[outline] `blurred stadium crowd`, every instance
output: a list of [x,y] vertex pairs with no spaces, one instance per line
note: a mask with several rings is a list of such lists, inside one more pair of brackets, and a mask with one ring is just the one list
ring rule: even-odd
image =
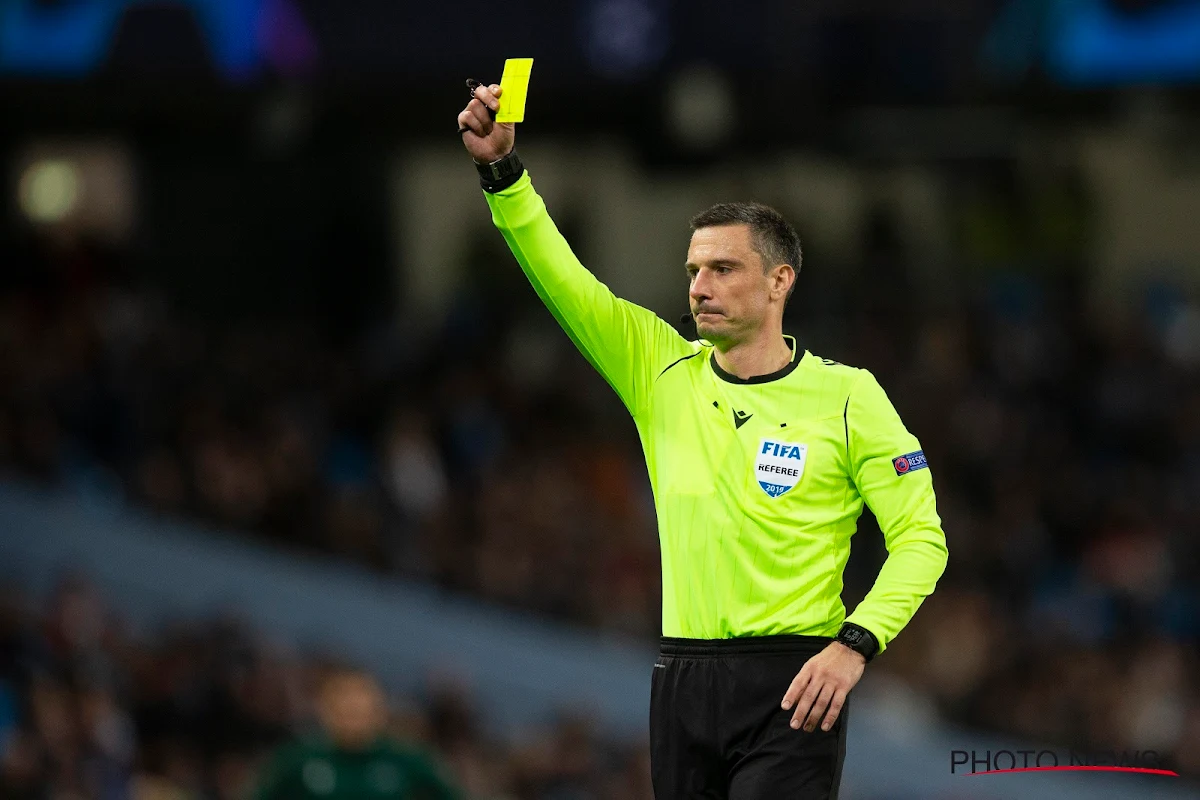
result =
[[[162,515],[200,520],[587,626],[649,638],[658,630],[658,560],[652,503],[632,428],[602,382],[552,328],[508,324],[465,300],[443,329],[406,342],[380,333],[342,342],[295,321],[216,324],[178,313],[164,297],[129,277],[121,255],[79,240],[30,239],[18,252],[0,290],[0,473],[67,487],[104,502],[128,502]],[[1160,751],[1182,772],[1200,771],[1200,437],[1200,305],[1169,285],[1142,285],[1129,295],[1125,314],[1098,314],[1087,305],[1084,273],[1066,266],[976,273],[947,304],[925,300],[894,237],[873,236],[843,291],[799,288],[791,318],[804,346],[824,356],[873,369],[930,457],[952,555],[942,586],[875,669],[896,675],[953,720],[1070,746]],[[23,727],[5,769],[27,769],[37,753],[76,773],[98,747],[104,776],[110,762],[229,798],[255,753],[301,720],[307,662],[272,654],[242,632],[186,626],[159,639],[134,639],[116,629],[81,646],[63,631],[61,599],[45,616],[10,619],[4,664],[33,664],[17,696]],[[438,747],[465,778],[484,772],[521,776],[529,764],[462,732],[463,741],[443,741],[454,708],[434,703],[404,722]],[[637,781],[645,768],[635,747],[614,760],[584,732],[568,726],[541,746],[572,752],[553,764],[612,764],[605,782]],[[849,604],[865,592],[882,556],[877,530],[866,520],[847,579]],[[544,777],[510,779],[519,797],[575,797]],[[94,662],[84,682],[62,669],[79,661]],[[179,721],[200,706],[227,718]],[[213,748],[228,735],[242,748],[232,755]],[[172,738],[182,727],[196,732],[196,741]],[[221,702],[196,702],[202,691],[216,692]]]
[[[179,620],[158,631],[137,631],[105,607],[104,599],[84,581],[71,578],[42,606],[9,589],[0,603],[0,797],[10,800],[195,800],[201,798],[274,800],[328,795],[310,773],[303,775],[308,792],[269,779],[274,752],[286,757],[288,739],[315,731],[321,687],[345,668],[320,654],[305,654],[242,626],[235,619]],[[465,796],[481,798],[603,798],[607,800],[651,800],[646,748],[599,738],[584,719],[567,718],[502,742],[484,734],[475,698],[447,679],[439,679],[422,698],[392,693],[390,712],[379,735],[402,752],[435,754],[439,768]],[[336,724],[375,731],[361,703],[346,710],[360,719],[343,719]],[[337,742],[336,728],[328,724],[324,733]]]

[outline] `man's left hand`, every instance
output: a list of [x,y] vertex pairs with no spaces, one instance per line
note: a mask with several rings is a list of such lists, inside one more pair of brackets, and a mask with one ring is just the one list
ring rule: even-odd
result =
[[829,731],[837,719],[849,693],[859,681],[864,671],[866,660],[863,655],[837,642],[832,642],[820,653],[808,660],[792,682],[783,698],[782,709],[789,710],[795,707],[790,725],[794,730],[803,726],[806,731],[813,732],[823,716],[822,730]]

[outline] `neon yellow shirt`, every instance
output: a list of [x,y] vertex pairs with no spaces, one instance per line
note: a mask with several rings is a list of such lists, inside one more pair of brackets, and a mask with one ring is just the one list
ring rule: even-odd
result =
[[[945,568],[948,550],[936,507],[931,475],[917,439],[907,431],[881,386],[868,371],[837,364],[793,347],[793,361],[777,373],[743,381],[719,369],[710,344],[688,340],[652,312],[617,297],[583,267],[557,229],[526,173],[512,187],[486,196],[495,222],[541,299],[580,350],[616,391],[636,422],[654,494],[662,554],[663,636],[709,639],[780,634],[835,635],[845,619],[867,628],[884,648],[910,620]],[[877,516],[889,554],[871,591],[848,618],[840,598],[851,539],[865,502]]]

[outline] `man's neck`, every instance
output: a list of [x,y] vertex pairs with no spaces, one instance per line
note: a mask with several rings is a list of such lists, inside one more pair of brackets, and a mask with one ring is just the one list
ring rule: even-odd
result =
[[723,350],[719,345],[715,350],[716,363],[725,371],[743,380],[763,375],[768,375],[784,368],[791,360],[793,355],[792,348],[783,337],[781,331],[774,330],[763,333],[751,340],[736,343]]

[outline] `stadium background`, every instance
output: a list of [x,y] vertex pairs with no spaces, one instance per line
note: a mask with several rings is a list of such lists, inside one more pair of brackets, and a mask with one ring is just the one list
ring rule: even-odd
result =
[[[618,292],[674,320],[685,308],[686,219],[717,199],[752,198],[778,206],[800,229],[807,257],[785,326],[815,353],[874,370],[931,457],[952,561],[938,591],[866,680],[846,770],[846,797],[1169,796],[1200,777],[1200,128],[1200,4],[1191,1],[738,3],[615,0],[442,7],[372,1],[204,0],[162,3],[12,0],[0,5],[0,576],[7,585],[0,621],[0,783],[18,797],[241,797],[269,749],[311,724],[313,680],[324,662],[345,657],[374,669],[392,693],[395,735],[433,748],[475,797],[649,798],[641,711],[658,617],[658,562],[651,500],[633,429],[616,400],[541,309],[491,224],[452,127],[468,76],[495,81],[505,56],[537,58],[519,146],[554,215],[585,263]],[[998,743],[1158,752],[1184,779],[1090,775],[1061,783],[1035,774],[947,783],[951,750]],[[872,521],[863,519],[847,579],[848,604],[862,596],[884,555]]]

